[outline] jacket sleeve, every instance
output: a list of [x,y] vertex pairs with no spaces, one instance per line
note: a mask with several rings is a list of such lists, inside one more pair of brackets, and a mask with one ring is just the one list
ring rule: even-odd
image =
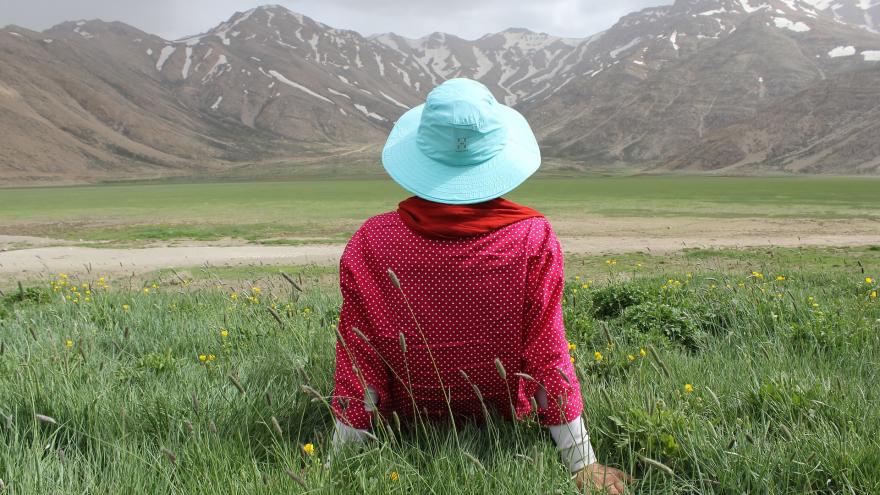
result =
[[579,417],[583,407],[580,386],[570,357],[563,320],[562,301],[564,282],[563,255],[560,244],[549,223],[545,221],[543,230],[534,232],[531,238],[532,252],[529,258],[526,285],[522,363],[520,368],[536,381],[521,379],[520,385],[527,397],[534,397],[542,387],[546,393],[547,403],[538,405],[538,417],[541,423],[548,426],[567,424]]
[[[358,329],[365,337],[372,334],[372,328],[362,292],[358,287],[358,274],[368,274],[362,248],[362,235],[359,230],[348,244],[340,262],[340,287],[343,299],[337,336],[336,351],[335,385],[331,406],[336,418],[344,424],[357,429],[366,429],[370,427],[371,419],[371,411],[376,410],[379,402],[387,399],[389,387],[389,373],[377,351],[369,342],[365,342],[354,330]],[[372,389],[376,394],[368,394],[367,389]]]

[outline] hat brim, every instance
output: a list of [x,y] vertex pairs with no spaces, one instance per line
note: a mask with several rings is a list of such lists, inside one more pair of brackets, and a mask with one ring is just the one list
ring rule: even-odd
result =
[[389,136],[382,153],[383,166],[390,176],[401,186],[417,196],[431,201],[449,204],[473,204],[491,200],[500,197],[516,188],[537,171],[541,163],[540,150],[536,139],[526,119],[517,110],[499,104],[507,131],[504,149],[491,159],[478,165],[468,166],[448,165],[426,156],[417,145],[416,138],[424,104],[409,110],[398,120]]

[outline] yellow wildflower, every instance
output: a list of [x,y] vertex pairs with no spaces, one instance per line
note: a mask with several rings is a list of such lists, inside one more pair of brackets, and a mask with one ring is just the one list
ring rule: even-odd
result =
[[205,363],[207,360],[207,356],[203,354],[201,355],[199,355],[198,358],[200,362]]
[[569,342],[568,345],[569,352],[570,351],[575,350],[577,347],[577,345]]
[[221,329],[220,334],[221,337],[225,339],[226,338],[227,338],[229,334],[228,330],[224,329]]
[[231,299],[233,300],[237,300],[237,293],[235,293],[233,292],[230,296]]
[[149,288],[145,287],[143,289],[143,293],[145,294],[149,294],[150,290]]
[[640,348],[639,355],[643,358],[645,358],[647,355],[647,353],[645,349],[644,348]]
[[392,471],[389,476],[390,480],[393,481],[398,481],[399,477],[399,473],[396,471]]
[[128,304],[124,304],[122,307],[123,311],[128,311],[130,310],[130,306]]
[[570,357],[570,361],[572,364],[575,363],[575,357],[571,356]]
[[751,276],[756,279],[763,279],[764,277],[762,273],[754,271],[753,270]]
[[67,341],[66,339],[65,346],[68,348],[72,348],[74,344],[74,342],[73,341],[68,339]]
[[601,352],[597,351],[594,354],[594,355],[596,362],[601,362],[604,358],[604,357]]
[[875,290],[871,292],[870,297],[871,300],[876,300],[878,296],[878,294],[876,290]]
[[155,284],[152,284],[151,288],[154,289],[158,289],[158,285],[154,283]]
[[584,289],[589,289],[590,287],[590,285],[588,284],[582,284],[581,288]]
[[314,455],[315,448],[313,444],[311,443],[306,443],[302,448],[303,452],[310,456]]
[[776,277],[776,281],[780,281],[781,282],[786,280],[786,277],[781,275],[780,275]]
[[60,273],[59,276],[60,278],[64,280],[68,279],[68,275],[64,273]]
[[213,354],[209,354],[207,357],[207,361],[209,361],[210,362],[215,360],[216,358],[217,357]]
[[254,287],[253,286],[252,291],[254,294],[259,295],[261,293],[261,289],[258,287]]
[[692,384],[688,383],[684,385],[684,389],[685,393],[689,394],[693,392],[694,390],[694,388]]
[[865,283],[870,285],[874,283],[874,280],[870,277],[866,277],[865,279]]
[[632,355],[628,355],[627,358],[629,362],[634,362],[636,359],[636,357]]

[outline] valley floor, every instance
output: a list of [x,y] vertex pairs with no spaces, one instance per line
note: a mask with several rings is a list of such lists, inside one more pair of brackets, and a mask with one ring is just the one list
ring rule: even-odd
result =
[[[187,245],[159,246],[136,248],[105,248],[74,245],[55,245],[52,239],[31,238],[26,241],[9,236],[0,236],[0,249],[9,249],[23,242],[33,243],[41,247],[30,247],[0,252],[0,287],[13,285],[13,281],[19,279],[36,280],[59,273],[145,274],[159,270],[178,267],[222,267],[258,265],[336,265],[342,253],[345,244],[309,244],[309,240],[303,240],[304,245],[275,246],[257,245],[206,245],[202,243]],[[589,255],[631,253],[637,252],[668,253],[687,248],[798,247],[850,247],[880,245],[880,229],[874,234],[867,233],[851,234],[837,232],[765,235],[733,232],[727,235],[719,234],[658,237],[644,236],[614,236],[562,237],[560,241],[565,252],[576,255]]]

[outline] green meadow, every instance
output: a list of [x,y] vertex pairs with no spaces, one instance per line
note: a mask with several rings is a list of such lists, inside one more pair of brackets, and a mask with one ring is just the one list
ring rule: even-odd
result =
[[[392,209],[409,194],[388,179],[170,184],[134,184],[0,190],[0,233],[35,235],[87,241],[127,241],[183,239],[212,240],[232,238],[267,242],[284,238],[314,238],[316,242],[343,242],[368,216]],[[700,217],[704,218],[849,219],[879,219],[877,192],[880,180],[872,178],[759,177],[747,178],[675,176],[651,176],[631,177],[580,176],[567,178],[538,176],[507,197],[542,210],[552,220],[575,220],[588,216],[660,218]]]
[[[494,417],[484,426],[406,424],[377,420],[376,442],[331,454],[332,417],[325,403],[332,389],[334,330],[340,304],[333,267],[285,267],[296,287],[274,267],[220,271],[163,272],[147,280],[58,277],[5,294],[0,303],[0,492],[14,494],[149,493],[245,494],[250,493],[436,493],[572,493],[576,491],[547,434],[533,419],[511,425]],[[634,254],[611,258],[588,256],[570,258],[563,305],[566,325],[584,395],[586,414],[599,460],[634,474],[633,494],[738,493],[880,493],[880,388],[880,302],[876,297],[880,260],[879,248],[848,249],[694,250],[661,256]]]
[[[336,266],[179,267],[132,279],[97,273],[81,278],[61,274],[0,293],[0,494],[161,493],[378,493],[575,493],[575,489],[546,432],[531,419],[512,425],[493,416],[486,425],[401,425],[378,419],[375,442],[331,454],[332,417],[325,403],[332,390],[334,331],[340,305]],[[844,248],[686,250],[670,254],[571,255],[566,258],[565,321],[585,399],[585,411],[599,460],[636,476],[632,494],[737,493],[880,493],[880,299],[880,246]],[[235,239],[266,244],[341,243],[369,216],[389,210],[408,194],[389,180],[129,184],[0,190],[0,234],[33,235],[125,246],[154,241]],[[566,236],[591,219],[737,219],[847,222],[879,220],[876,179],[787,177],[739,178],[667,176],[623,177],[536,177],[508,197],[542,210]]]

